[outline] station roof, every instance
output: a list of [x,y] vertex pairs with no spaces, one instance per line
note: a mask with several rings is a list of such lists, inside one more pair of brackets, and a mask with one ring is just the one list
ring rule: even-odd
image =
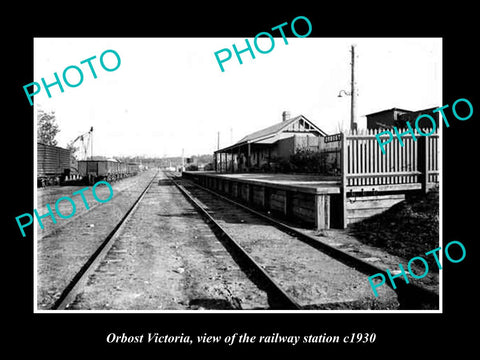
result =
[[298,133],[315,132],[322,136],[326,136],[326,133],[302,115],[300,115],[260,130],[254,132],[244,137],[236,143],[227,147],[220,149],[214,152],[222,152],[251,143],[271,144],[275,142],[279,139],[279,135],[284,132]]

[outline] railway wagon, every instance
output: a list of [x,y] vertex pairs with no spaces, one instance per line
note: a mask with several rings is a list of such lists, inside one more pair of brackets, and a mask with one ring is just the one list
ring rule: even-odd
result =
[[112,159],[105,160],[82,160],[78,161],[78,169],[80,176],[82,176],[84,180],[90,184],[92,184],[98,181],[104,180],[109,182],[118,180],[128,176],[136,175],[129,172],[129,164]]
[[37,143],[37,186],[58,185],[64,178],[70,174],[70,167],[71,169],[70,160],[71,154],[70,150],[59,147],[58,146],[46,145],[42,143]]
[[131,176],[137,175],[139,171],[140,167],[139,164],[135,163],[128,163],[127,166],[127,173]]
[[80,175],[84,180],[90,184],[94,183],[101,180],[112,181],[115,177],[118,172],[118,166],[117,161],[109,160],[79,160],[78,163],[78,170]]
[[127,163],[123,162],[118,162],[118,168],[117,172],[118,176],[122,177],[126,177],[128,174],[128,170]]

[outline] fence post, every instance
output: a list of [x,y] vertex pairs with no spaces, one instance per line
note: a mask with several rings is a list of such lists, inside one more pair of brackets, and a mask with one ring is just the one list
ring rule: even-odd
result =
[[428,138],[422,135],[418,140],[418,150],[417,154],[418,158],[417,161],[418,167],[418,171],[422,173],[418,176],[420,176],[421,190],[423,193],[427,193],[428,173]]
[[348,162],[347,155],[348,157],[347,150],[347,137],[345,132],[342,132],[341,139],[340,159],[341,177],[341,218],[342,216],[341,226],[345,229],[347,226],[347,213],[346,204],[347,198],[346,200],[347,184],[347,160]]
[[330,196],[326,194],[315,194],[315,221],[316,229],[319,230],[330,229]]

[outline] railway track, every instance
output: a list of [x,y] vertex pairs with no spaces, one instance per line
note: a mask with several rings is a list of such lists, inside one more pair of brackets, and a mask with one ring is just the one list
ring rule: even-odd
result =
[[88,279],[88,278],[105,256],[112,246],[116,239],[116,237],[137,206],[153,183],[158,172],[157,172],[150,181],[137,199],[110,233],[109,233],[96,250],[84,264],[64,289],[60,296],[51,307],[52,310],[64,310],[75,298],[77,294]]
[[[46,227],[43,229],[37,229],[38,240],[39,240],[52,234],[59,231],[60,228],[67,226],[71,222],[76,220],[77,218],[94,209],[98,206],[102,204],[96,201],[91,192],[83,193],[89,206],[89,210],[84,207],[78,206],[77,205],[75,218],[74,216],[69,219],[63,219],[53,226]],[[37,190],[40,194],[38,197],[39,201],[37,207],[40,209],[45,209],[47,204],[54,204],[56,200],[63,196],[72,196],[73,192],[79,189],[79,186],[62,186],[55,189],[51,188]],[[112,183],[111,185],[115,186],[115,193],[122,193],[135,191],[135,183],[125,184]],[[69,211],[69,204],[61,203],[59,205],[60,212],[64,213]]]
[[[288,294],[296,291],[285,291],[275,278],[279,276],[271,276],[265,269],[269,265],[262,265],[262,259],[255,260],[248,251],[234,237],[240,238],[245,235],[238,231],[231,225],[236,221],[228,221],[229,214],[224,213],[232,207],[239,209],[273,226],[291,238],[297,240],[361,273],[366,275],[362,281],[366,283],[366,277],[377,273],[381,273],[387,276],[385,270],[337,248],[331,246],[321,241],[317,238],[293,227],[285,224],[263,213],[257,211],[194,183],[176,178],[170,172],[169,177],[186,197],[191,201],[220,236],[228,240],[241,255],[255,270],[263,280],[280,297],[282,306],[289,309],[314,308],[328,307],[332,304],[307,304],[297,301],[293,295]],[[401,282],[397,282],[396,294],[398,298],[400,309],[436,308],[438,304],[438,294],[413,284],[405,284]],[[285,251],[285,255],[295,254],[295,245],[291,252]],[[243,243],[248,247],[248,241]],[[370,305],[376,306],[373,301]],[[245,228],[242,223],[241,227]]]
[[216,233],[217,237],[223,239],[257,275],[261,280],[262,286],[275,295],[278,301],[275,305],[281,309],[329,309],[368,308],[392,308],[398,305],[395,294],[389,289],[380,301],[372,297],[363,273],[383,271],[346,253],[320,242],[315,238],[211,191],[188,181],[173,177],[170,172],[169,177],[202,215]]
[[429,297],[414,287],[398,288],[396,293],[387,287],[382,287],[379,299],[374,297],[365,275],[384,271],[383,270],[323,243],[317,239],[193,183],[166,173],[156,173],[133,204],[64,288],[50,309],[54,310],[73,309],[141,309],[278,309],[282,310],[335,309],[379,309],[418,308],[418,294],[424,300]]
[[135,204],[105,240],[101,249],[96,250],[88,262],[65,289],[51,310],[107,310],[116,309],[120,310],[231,309],[253,309],[269,307],[267,297],[238,266],[197,212],[172,183],[161,174],[152,179]]
[[206,221],[213,229],[215,233],[218,237],[222,238],[228,242],[227,246],[230,245],[232,250],[236,252],[241,257],[241,261],[245,262],[250,269],[261,282],[264,289],[271,294],[276,299],[274,302],[277,307],[284,309],[299,310],[303,307],[278,284],[270,274],[236,241],[229,233],[211,214],[205,206],[192,195],[192,186],[189,191],[177,181],[176,181],[170,173],[169,177],[176,186],[199,211]]

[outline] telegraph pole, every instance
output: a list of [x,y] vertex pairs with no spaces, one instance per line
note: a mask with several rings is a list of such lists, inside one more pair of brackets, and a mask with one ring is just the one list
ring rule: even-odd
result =
[[93,125],[90,130],[90,134],[91,150],[91,160],[93,160]]
[[350,94],[351,94],[351,102],[352,100],[350,111],[351,111],[350,118],[350,129],[352,130],[356,130],[357,128],[357,95],[355,85],[355,45],[352,45],[352,81],[351,86],[352,86]]
[[185,171],[184,170],[184,148],[182,148],[181,164],[181,172]]
[[355,45],[352,45],[351,48],[351,124],[350,126],[351,130],[357,129],[356,116],[356,100],[355,67]]
[[351,109],[350,130],[352,131],[357,129],[356,114],[356,104],[357,92],[355,78],[355,45],[351,45],[351,88],[350,93],[344,90],[340,90],[338,97],[351,96]]

